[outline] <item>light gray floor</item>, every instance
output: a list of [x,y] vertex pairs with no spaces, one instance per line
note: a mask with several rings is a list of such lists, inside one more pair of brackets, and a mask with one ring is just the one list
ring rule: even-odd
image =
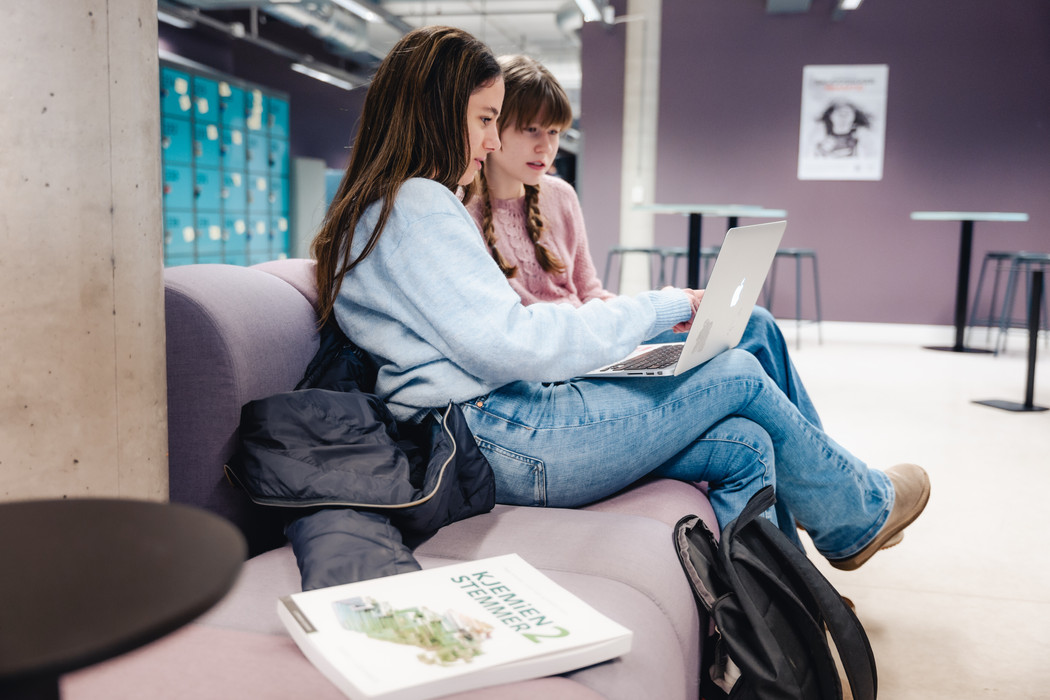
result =
[[[819,346],[814,325],[801,327],[801,348],[795,350],[795,322],[781,322],[798,367],[831,436],[874,468],[909,461],[922,465],[931,476],[931,499],[924,514],[909,528],[901,545],[879,553],[856,572],[837,572],[815,555],[818,566],[842,594],[852,598],[872,644],[878,665],[880,697],[895,700],[998,698],[1050,698],[1050,413],[1012,413],[972,403],[978,399],[999,399],[1024,403],[1027,371],[1027,338],[1021,333],[1010,336],[1007,354],[999,356],[937,352],[921,348],[925,344],[953,344],[952,328],[824,323],[824,344]],[[1050,407],[1050,351],[1041,339],[1036,369],[1034,405]],[[983,331],[973,341],[982,345]]]

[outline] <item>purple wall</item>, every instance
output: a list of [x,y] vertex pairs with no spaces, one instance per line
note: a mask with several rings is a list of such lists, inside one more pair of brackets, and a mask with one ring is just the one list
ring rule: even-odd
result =
[[[663,202],[747,203],[788,210],[789,227],[783,245],[813,247],[819,254],[824,318],[830,320],[951,324],[960,226],[953,222],[912,222],[908,214],[914,210],[1021,211],[1030,213],[1029,223],[976,223],[972,287],[982,255],[989,248],[1050,251],[1050,3],[1041,0],[926,2],[871,0],[839,22],[831,21],[831,0],[814,0],[811,11],[801,15],[769,15],[760,0],[663,0],[656,200]],[[802,68],[809,64],[889,64],[889,81],[884,176],[877,182],[799,181],[796,177]],[[614,215],[619,201],[619,169],[610,163],[610,140],[622,125],[622,80],[610,78],[609,44],[623,45],[622,33],[597,34],[584,33],[582,198],[595,257],[601,270],[606,251],[616,238]],[[657,243],[684,245],[685,218],[657,216]],[[795,298],[786,268],[779,277],[774,307],[778,315],[790,315]],[[716,243],[725,220],[704,220],[705,245]]]

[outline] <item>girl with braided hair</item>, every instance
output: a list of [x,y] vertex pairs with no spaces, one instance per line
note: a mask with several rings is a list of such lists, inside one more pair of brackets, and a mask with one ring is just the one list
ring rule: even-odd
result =
[[547,302],[564,302],[579,306],[593,298],[610,299],[617,295],[604,289],[597,275],[590,253],[581,209],[574,189],[562,180],[547,174],[557,153],[560,135],[572,123],[572,108],[564,90],[546,68],[531,58],[521,55],[500,57],[506,93],[503,110],[498,120],[502,147],[488,156],[477,196],[468,206],[494,259],[524,303]]

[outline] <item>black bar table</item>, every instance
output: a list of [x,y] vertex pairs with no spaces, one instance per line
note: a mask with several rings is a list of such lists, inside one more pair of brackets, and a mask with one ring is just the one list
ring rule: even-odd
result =
[[157,639],[198,617],[222,598],[234,583],[247,551],[243,536],[231,523],[211,513],[190,506],[138,500],[76,498],[0,503],[0,559],[3,563],[0,590],[0,694],[3,700],[58,699],[60,675],[123,653]]
[[954,321],[955,329],[955,343],[951,346],[927,346],[927,349],[943,351],[979,353],[991,353],[991,350],[965,347],[964,340],[968,303],[969,281],[971,263],[973,230],[975,221],[998,222],[1025,222],[1029,220],[1028,213],[1006,212],[964,212],[942,211],[917,211],[911,213],[910,218],[917,221],[961,221]]
[[700,284],[700,263],[702,228],[702,216],[726,217],[728,221],[728,228],[734,228],[741,217],[754,218],[770,218],[777,219],[786,218],[787,214],[786,210],[776,209],[768,209],[755,205],[723,204],[655,204],[635,204],[635,210],[663,214],[674,214],[687,215],[689,219],[688,232],[687,284],[689,288],[698,289]]

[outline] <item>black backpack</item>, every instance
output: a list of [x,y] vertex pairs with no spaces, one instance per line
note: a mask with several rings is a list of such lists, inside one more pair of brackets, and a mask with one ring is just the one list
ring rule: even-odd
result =
[[678,521],[674,533],[676,550],[699,603],[713,619],[714,633],[705,641],[701,677],[702,700],[732,699],[791,700],[842,700],[842,686],[826,633],[832,637],[855,700],[875,700],[877,688],[876,664],[865,631],[852,610],[807,557],[774,524],[759,515],[776,502],[771,485],[758,492],[734,521],[725,526],[719,543],[703,521],[693,514]]

